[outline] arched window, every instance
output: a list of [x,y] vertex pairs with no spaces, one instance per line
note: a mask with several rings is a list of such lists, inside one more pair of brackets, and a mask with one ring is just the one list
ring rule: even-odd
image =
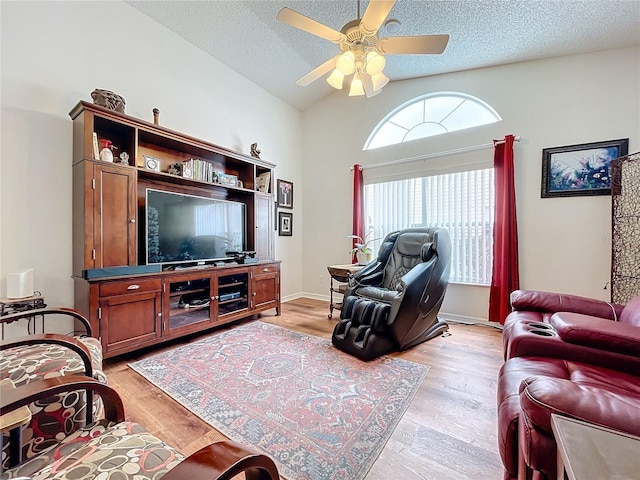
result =
[[363,150],[371,150],[377,148],[482,125],[498,122],[502,119],[493,108],[479,99],[466,94],[455,92],[438,92],[421,96],[404,103],[385,116],[372,132],[366,142]]

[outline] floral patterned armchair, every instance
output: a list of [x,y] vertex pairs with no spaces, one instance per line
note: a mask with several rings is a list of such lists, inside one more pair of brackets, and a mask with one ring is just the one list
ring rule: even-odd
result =
[[55,479],[59,480],[107,478],[122,480],[178,480],[202,478],[229,480],[244,472],[248,480],[279,480],[279,475],[276,466],[270,458],[231,441],[218,442],[205,447],[187,458],[174,448],[146,431],[141,425],[125,420],[123,404],[116,391],[110,387],[89,377],[74,375],[40,380],[3,393],[0,403],[0,414],[4,415],[25,405],[37,403],[51,396],[81,390],[91,391],[101,396],[104,406],[104,417],[93,423],[77,430],[69,436],[43,450],[17,467],[7,470],[0,476],[2,480],[26,477],[36,480]]
[[[43,308],[20,312],[0,317],[1,327],[13,322],[34,322],[33,328],[27,328],[35,332],[36,319],[42,319],[42,330],[63,329],[62,321],[73,320],[75,325],[82,325],[86,334],[76,335],[67,335],[52,333],[33,334],[5,340],[0,343],[0,380],[9,379],[16,388],[46,378],[83,374],[105,384],[107,380],[102,370],[102,349],[99,340],[91,336],[91,327],[85,317],[75,310],[64,308]],[[20,435],[12,437],[3,433],[2,442],[2,466],[3,470],[22,460],[28,460],[59,441],[62,436],[70,434],[86,423],[87,419],[91,422],[101,414],[102,404],[100,398],[92,399],[92,392],[64,392],[50,397],[40,399],[29,406],[31,413],[31,420],[20,428]],[[11,454],[12,444],[18,436],[22,445],[18,453]]]

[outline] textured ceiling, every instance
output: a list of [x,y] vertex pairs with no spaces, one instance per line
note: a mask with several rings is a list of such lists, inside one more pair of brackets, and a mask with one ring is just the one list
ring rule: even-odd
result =
[[[458,1],[454,0],[398,0],[387,18],[401,22],[400,30],[392,35],[381,29],[380,36],[397,36],[431,34],[450,34],[449,44],[442,55],[388,55],[384,72],[392,81],[558,56],[640,45],[640,0],[521,0]],[[286,6],[336,30],[357,17],[357,0],[272,0],[150,1],[128,0],[129,4],[300,111],[336,91],[321,78],[306,87],[295,85],[296,80],[339,52],[337,45],[275,20],[279,10]],[[361,0],[361,14],[366,8],[368,0]]]

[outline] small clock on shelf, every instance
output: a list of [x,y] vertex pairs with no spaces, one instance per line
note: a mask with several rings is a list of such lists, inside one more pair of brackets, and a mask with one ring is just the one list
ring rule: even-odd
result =
[[182,169],[182,174],[184,178],[189,178],[189,179],[193,178],[193,174],[191,168],[185,165],[184,165]]
[[144,165],[145,169],[151,170],[153,171],[160,172],[161,170],[161,162],[159,159],[145,155],[143,156],[144,160]]

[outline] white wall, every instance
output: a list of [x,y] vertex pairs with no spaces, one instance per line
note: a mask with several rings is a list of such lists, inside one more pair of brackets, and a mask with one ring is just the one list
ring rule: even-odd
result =
[[[35,288],[43,293],[49,305],[73,306],[73,286],[71,275],[72,185],[72,122],[67,113],[81,100],[91,101],[90,92],[96,88],[112,90],[126,98],[126,114],[152,121],[152,108],[160,108],[160,125],[248,154],[250,144],[257,141],[262,152],[261,157],[277,164],[276,176],[301,185],[301,114],[123,2],[20,2],[0,2],[1,14],[1,165],[0,296],[6,295],[6,274],[27,267],[35,268]],[[276,257],[283,260],[282,291],[284,296],[299,292],[301,283],[301,222],[294,222],[296,236],[276,238]],[[302,204],[298,195],[294,212],[299,212]]]
[[[611,225],[610,196],[541,199],[541,160],[543,148],[623,138],[630,138],[630,152],[640,150],[640,49],[636,47],[483,69],[391,83],[378,96],[368,99],[361,97],[349,98],[339,92],[303,112],[303,182],[305,206],[303,291],[326,297],[328,289],[326,265],[349,262],[350,241],[344,237],[351,233],[352,174],[348,168],[355,163],[366,165],[487,143],[510,134],[520,135],[523,141],[515,144],[516,181],[519,236],[521,287],[574,293],[604,299],[609,299],[609,291],[602,290],[610,275]],[[396,146],[363,152],[362,147],[375,125],[396,106],[420,95],[439,91],[459,91],[478,97],[496,109],[504,121],[468,131],[455,132]],[[442,312],[474,319],[487,319],[488,288],[451,285]],[[417,162],[394,170],[441,171],[459,163],[486,160],[492,162],[492,149]],[[364,175],[376,174],[375,168]]]

